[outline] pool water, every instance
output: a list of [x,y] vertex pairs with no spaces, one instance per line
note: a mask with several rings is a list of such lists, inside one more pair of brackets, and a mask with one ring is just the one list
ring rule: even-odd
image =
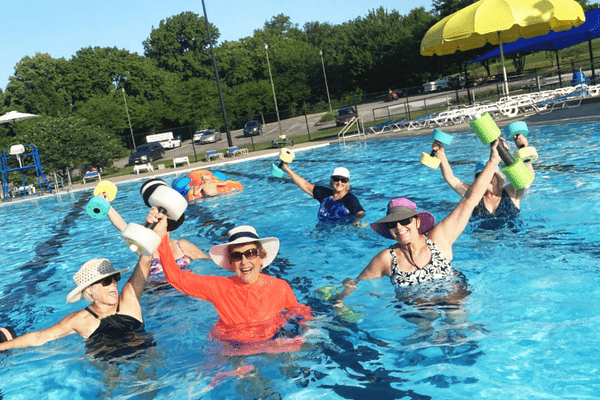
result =
[[[358,322],[345,318],[319,297],[317,289],[332,285],[340,287],[342,279],[357,276],[376,253],[393,243],[367,228],[317,223],[318,204],[287,179],[270,178],[271,158],[219,166],[218,170],[244,185],[244,191],[202,200],[188,207],[185,223],[172,237],[185,237],[207,252],[210,246],[226,241],[229,228],[242,224],[254,225],[261,236],[277,236],[281,242],[280,254],[266,272],[289,282],[299,301],[311,305],[315,315],[302,350],[295,353],[224,358],[218,354],[218,345],[206,337],[218,316],[209,303],[183,295],[169,287],[148,289],[142,298],[146,328],[157,344],[135,358],[104,362],[87,357],[83,340],[75,334],[37,348],[15,350],[0,354],[0,399],[29,399],[150,398],[163,399],[322,399],[592,399],[600,394],[600,283],[598,235],[600,231],[600,166],[596,155],[600,134],[599,124],[582,123],[531,127],[529,143],[537,148],[536,180],[523,199],[519,220],[492,229],[473,221],[454,245],[454,267],[466,276],[469,293],[458,308],[441,304],[424,310],[402,300],[386,278],[361,283],[344,303],[363,316]],[[0,326],[12,326],[19,334],[50,326],[69,313],[82,309],[85,301],[68,305],[64,299],[73,287],[72,276],[88,258],[108,257],[116,267],[133,266],[138,258],[127,249],[108,220],[92,220],[83,210],[92,191],[87,191],[0,206],[0,224],[3,228],[0,287]],[[291,167],[310,181],[327,184],[330,172],[340,164],[350,169],[352,189],[366,210],[366,223],[383,217],[389,198],[408,197],[441,221],[460,199],[444,182],[440,172],[418,164],[421,151],[430,152],[431,137],[413,137],[340,146],[333,145],[298,153]],[[457,134],[447,152],[456,176],[470,183],[475,162],[490,154],[471,131]],[[142,223],[147,211],[139,195],[140,181],[120,185],[113,205],[127,221]],[[198,274],[228,275],[208,260],[191,263]],[[250,370],[242,376],[228,376],[240,366]],[[164,177],[170,183],[177,175]]]

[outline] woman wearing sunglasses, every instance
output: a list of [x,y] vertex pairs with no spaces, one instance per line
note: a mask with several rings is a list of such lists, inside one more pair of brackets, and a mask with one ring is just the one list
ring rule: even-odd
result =
[[[452,246],[467,225],[472,212],[481,199],[501,160],[497,150],[498,141],[491,143],[489,160],[480,174],[466,192],[462,199],[446,218],[436,225],[432,214],[422,211],[418,213],[416,204],[405,198],[393,199],[388,203],[387,216],[371,224],[372,229],[385,238],[394,240],[395,243],[375,256],[357,278],[358,281],[379,278],[385,276],[390,277],[392,284],[398,287],[411,286],[426,281],[439,279],[457,274],[451,264],[453,257]],[[349,294],[356,286],[356,281],[345,280],[346,289],[341,298]]]
[[350,193],[350,175],[348,169],[341,167],[335,168],[330,180],[330,188],[323,186],[312,184],[292,170],[287,163],[283,163],[282,169],[288,173],[296,185],[302,190],[320,202],[320,207],[318,213],[319,220],[324,221],[338,221],[347,219],[356,222],[364,216],[365,212],[357,197]]
[[[210,276],[202,276],[177,268],[165,230],[163,239],[158,249],[167,280],[176,289],[191,296],[212,302],[219,316],[219,320],[213,327],[211,336],[222,341],[226,351],[236,349],[235,354],[251,354],[263,352],[295,351],[304,341],[299,337],[288,339],[278,337],[280,330],[290,318],[302,317],[305,321],[312,318],[310,307],[298,303],[292,290],[286,281],[261,273],[276,257],[279,247],[279,239],[272,237],[260,238],[252,226],[239,226],[229,231],[229,242],[210,248],[210,256],[217,265],[236,274],[230,277]],[[164,216],[157,212],[155,220],[160,221],[158,226],[164,227]]]
[[139,337],[135,337],[135,347],[127,346],[137,333],[144,333],[140,298],[149,273],[150,257],[141,256],[130,278],[124,285],[119,295],[118,284],[122,273],[131,267],[115,270],[108,259],[92,259],[85,263],[73,277],[76,287],[67,295],[67,302],[72,303],[84,298],[91,303],[87,308],[68,315],[54,325],[44,330],[31,332],[6,342],[0,343],[0,351],[11,349],[42,345],[48,342],[76,333],[86,339],[87,353],[96,356],[109,356],[104,345],[110,344],[110,356],[117,356],[130,353],[140,348]]

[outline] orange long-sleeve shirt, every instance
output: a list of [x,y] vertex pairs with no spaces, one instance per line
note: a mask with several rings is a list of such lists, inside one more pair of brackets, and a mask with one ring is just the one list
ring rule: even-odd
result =
[[218,339],[243,343],[248,343],[271,339],[289,318],[300,316],[307,320],[312,318],[310,307],[299,303],[289,285],[283,280],[266,275],[260,274],[258,280],[252,284],[246,284],[236,276],[229,277],[203,276],[181,270],[177,265],[171,251],[167,234],[163,239],[158,249],[166,278],[171,285],[178,290],[188,295],[209,301],[214,305],[219,316],[219,321],[214,325],[212,335]]

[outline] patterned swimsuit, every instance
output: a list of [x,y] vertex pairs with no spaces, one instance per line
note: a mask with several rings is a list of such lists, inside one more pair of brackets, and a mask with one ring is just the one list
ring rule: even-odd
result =
[[503,188],[500,202],[494,213],[489,213],[482,198],[472,213],[472,218],[476,217],[483,218],[508,218],[513,217],[519,214],[519,208],[516,207],[509,194],[504,188]]
[[431,252],[431,259],[428,264],[414,272],[407,272],[399,271],[393,244],[389,249],[392,261],[391,266],[392,271],[391,282],[394,285],[399,287],[406,286],[411,286],[421,282],[439,279],[445,276],[454,276],[456,273],[449,260],[446,260],[437,247],[429,238],[426,238],[426,242]]
[[[163,272],[162,264],[160,258],[152,258],[150,268],[148,282],[167,282]],[[177,240],[176,243],[179,247],[184,255],[176,260],[176,262],[180,269],[186,269],[190,266],[191,258],[185,254],[181,246]]]

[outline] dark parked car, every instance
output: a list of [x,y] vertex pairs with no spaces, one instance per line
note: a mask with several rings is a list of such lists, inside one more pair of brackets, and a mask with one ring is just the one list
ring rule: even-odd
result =
[[338,110],[336,118],[336,126],[344,126],[349,123],[350,120],[357,117],[357,112],[355,108],[353,107],[345,107]]
[[129,160],[129,165],[143,164],[150,163],[155,160],[162,158],[165,154],[165,151],[161,144],[157,142],[152,142],[154,143],[143,144],[137,147],[136,151],[130,155]]
[[215,143],[222,140],[222,136],[221,132],[218,132],[214,130],[204,130],[196,132],[193,136],[193,141],[200,144]]
[[259,135],[262,133],[262,125],[261,123],[257,121],[251,120],[252,121],[248,121],[243,129],[243,133],[244,137]]

